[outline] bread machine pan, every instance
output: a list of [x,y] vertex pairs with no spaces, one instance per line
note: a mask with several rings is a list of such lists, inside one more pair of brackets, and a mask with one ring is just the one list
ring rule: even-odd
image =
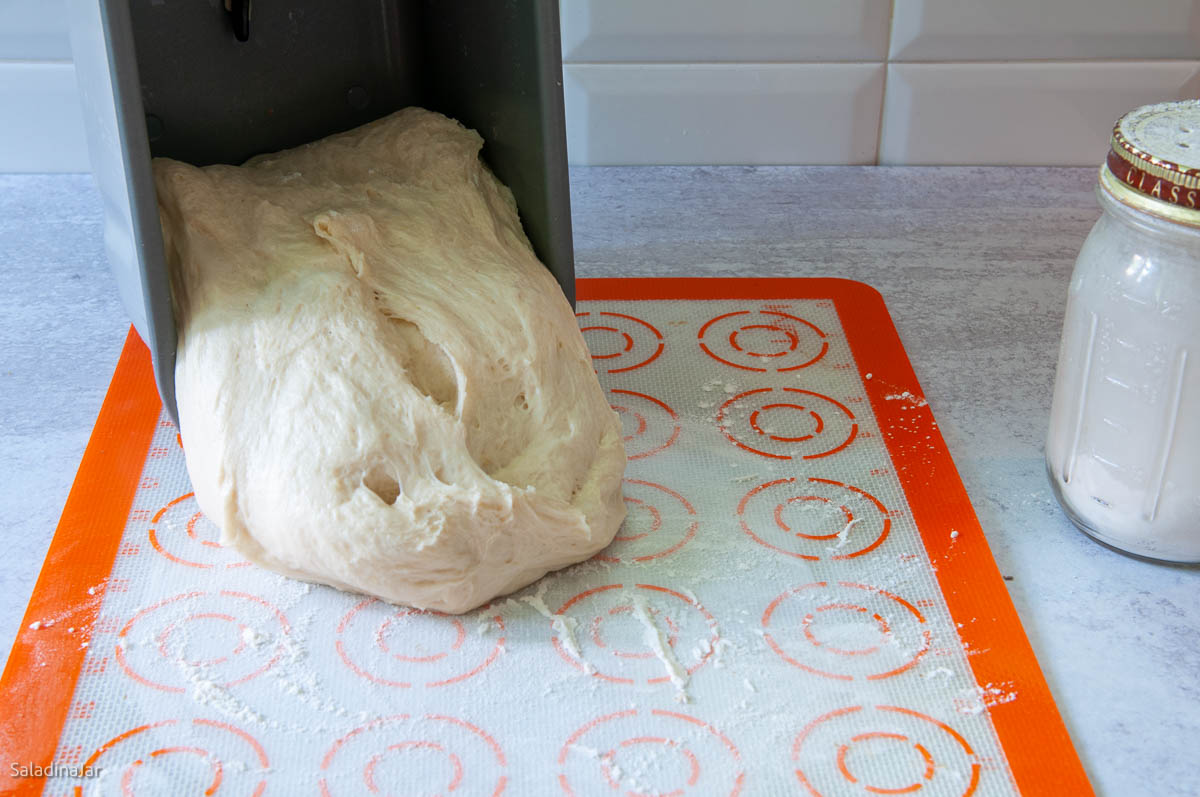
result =
[[195,164],[239,163],[256,154],[288,148],[360,125],[408,105],[421,105],[455,118],[483,135],[485,160],[515,195],[525,229],[537,253],[573,303],[574,281],[557,2],[548,0],[178,0],[70,0],[72,44],[86,122],[91,163],[104,203],[106,249],[125,308],[152,353],[158,390],[171,417],[176,418],[174,367],[177,340],[150,159],[162,155]]

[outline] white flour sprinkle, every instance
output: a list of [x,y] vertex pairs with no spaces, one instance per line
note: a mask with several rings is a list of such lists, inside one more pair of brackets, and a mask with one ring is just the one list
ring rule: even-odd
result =
[[247,626],[242,629],[241,636],[242,641],[253,649],[258,649],[264,643],[270,641],[270,636],[257,631],[251,627]]
[[837,535],[838,543],[831,548],[831,550],[837,550],[842,548],[848,541],[851,528],[859,522],[861,519],[856,517],[849,521]]
[[[543,579],[539,584],[537,592],[533,595],[523,596],[520,600],[528,604],[545,617],[551,620],[552,627],[557,632],[564,647],[570,655],[578,661],[588,675],[595,673],[595,667],[584,658],[575,633],[579,622],[573,618],[551,612],[543,597],[548,585],[547,580]],[[514,602],[509,598],[510,603]]]
[[666,635],[654,620],[644,599],[639,595],[633,595],[632,600],[634,613],[645,629],[645,638],[647,643],[662,663],[668,677],[677,690],[676,700],[683,703],[690,702],[686,689],[689,676],[688,672],[678,661]]
[[917,396],[906,390],[897,394],[890,394],[885,396],[885,400],[893,401],[897,400],[904,401],[913,406],[920,407],[927,406],[928,402],[925,398]]

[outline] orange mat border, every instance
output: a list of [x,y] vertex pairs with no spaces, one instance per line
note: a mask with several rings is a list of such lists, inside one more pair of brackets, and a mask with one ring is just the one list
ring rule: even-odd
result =
[[[977,684],[1000,684],[1018,698],[987,709],[1018,787],[1023,795],[1090,795],[1092,790],[1039,667],[930,408],[885,398],[905,389],[917,397],[924,396],[880,293],[863,283],[833,278],[625,278],[578,280],[577,289],[580,300],[760,300],[827,299],[833,301],[859,369],[873,376],[863,384],[930,559],[952,618],[956,620]],[[0,794],[40,795],[44,778],[13,779],[7,763],[51,765],[90,637],[160,411],[148,351],[131,329],[0,683]],[[35,620],[61,616],[53,626],[35,631],[28,627]]]
[[[107,585],[162,406],[155,387],[149,350],[131,328],[46,556],[0,682],[0,794],[21,796],[42,794],[45,777],[16,778],[10,766],[47,768],[52,763]],[[53,618],[53,625],[32,629],[30,624]]]

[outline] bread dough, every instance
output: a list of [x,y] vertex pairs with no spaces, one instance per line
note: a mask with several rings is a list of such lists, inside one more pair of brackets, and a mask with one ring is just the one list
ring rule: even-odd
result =
[[437,113],[410,108],[357,129],[285,152],[257,157],[240,166],[199,167],[156,158],[154,168],[179,333],[176,379],[180,428],[198,506],[222,529],[221,541],[264,568],[403,604],[458,613],[530,583],[549,571],[585,559],[610,543],[625,514],[620,489],[625,460],[621,426],[601,391],[569,303],[524,236],[512,195],[478,159],[482,141],[476,133]]

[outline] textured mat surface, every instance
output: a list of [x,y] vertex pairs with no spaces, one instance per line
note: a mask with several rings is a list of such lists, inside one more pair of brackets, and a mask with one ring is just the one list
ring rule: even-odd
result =
[[[217,531],[194,506],[174,428],[158,415],[145,349],[129,341],[3,679],[4,743],[10,759],[53,769],[45,793],[177,793],[185,785],[215,793],[363,793],[388,787],[467,794],[942,794],[1087,793],[1089,789],[937,428],[879,296],[861,284],[835,280],[593,280],[580,283],[579,321],[612,404],[623,417],[630,460],[624,492],[631,514],[615,543],[601,555],[471,615],[456,618],[406,610],[262,572],[216,544]],[[43,780],[26,776],[5,785],[39,794]]]

